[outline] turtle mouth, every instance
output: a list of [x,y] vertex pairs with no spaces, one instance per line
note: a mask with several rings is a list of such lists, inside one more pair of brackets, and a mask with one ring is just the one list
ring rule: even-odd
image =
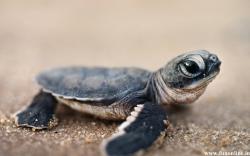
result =
[[203,78],[195,82],[190,85],[186,86],[188,87],[183,88],[183,90],[199,90],[205,88],[206,88],[207,85],[214,80],[217,75],[219,74],[220,70],[217,70],[209,74],[209,76]]
[[215,80],[215,77],[219,74],[220,70],[219,70],[215,72],[214,72],[207,77],[206,76],[205,80],[202,82],[207,84],[210,83],[214,78]]

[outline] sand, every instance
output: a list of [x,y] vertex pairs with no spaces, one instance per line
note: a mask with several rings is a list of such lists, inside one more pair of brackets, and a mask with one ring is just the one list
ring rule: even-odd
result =
[[102,140],[113,133],[120,122],[104,121],[74,111],[64,106],[60,106],[57,112],[59,120],[59,125],[53,129],[42,131],[33,131],[29,129],[16,127],[11,118],[12,114],[28,104],[39,89],[33,80],[36,74],[42,70],[54,67],[72,65],[118,67],[123,66],[135,66],[155,70],[163,65],[171,58],[183,52],[198,49],[206,49],[216,53],[222,61],[221,73],[197,102],[185,108],[173,108],[169,110],[169,114],[171,125],[161,147],[149,148],[144,154],[148,156],[154,155],[159,156],[172,155],[176,156],[183,155],[204,155],[204,152],[235,151],[250,152],[250,98],[249,94],[250,86],[250,28],[249,1],[240,0],[202,1],[193,0],[184,2],[176,1],[126,1],[122,2],[114,1],[97,2],[93,1],[44,1],[0,1],[0,120],[0,156],[15,156],[19,155],[32,156],[56,156],[71,155],[100,156],[99,146]]

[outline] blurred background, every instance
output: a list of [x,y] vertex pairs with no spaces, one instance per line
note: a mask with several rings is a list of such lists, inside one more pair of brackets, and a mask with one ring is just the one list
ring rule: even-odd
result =
[[250,11],[250,0],[213,0],[207,1],[191,0],[187,1],[173,0],[146,1],[136,0],[122,1],[74,0],[70,1],[62,0],[20,0],[0,0],[0,120],[0,155],[81,155],[99,155],[98,147],[102,139],[110,135],[119,123],[105,122],[70,111],[59,111],[58,115],[61,122],[59,126],[50,131],[33,132],[28,129],[15,128],[10,115],[27,104],[38,90],[36,84],[32,81],[37,73],[42,70],[54,67],[73,65],[114,67],[127,66],[135,66],[152,70],[156,70],[172,58],[184,52],[200,49],[204,49],[216,53],[222,61],[221,72],[214,82],[209,86],[205,95],[187,110],[173,113],[170,118],[173,125],[162,148],[148,151],[146,155],[203,155],[205,151],[250,151],[250,119],[250,99],[249,95],[250,85]]

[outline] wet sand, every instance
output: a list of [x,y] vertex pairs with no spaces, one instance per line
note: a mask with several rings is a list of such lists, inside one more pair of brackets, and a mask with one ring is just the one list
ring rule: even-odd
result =
[[33,80],[36,74],[42,70],[54,67],[72,65],[118,67],[123,66],[135,66],[152,70],[156,70],[173,57],[183,52],[199,49],[206,49],[216,53],[222,61],[221,73],[197,102],[185,108],[172,108],[169,114],[171,125],[161,147],[148,149],[145,154],[149,156],[154,155],[160,156],[171,155],[204,155],[204,151],[246,151],[250,152],[250,98],[249,94],[250,86],[250,27],[249,2],[242,0],[228,0],[204,2],[191,0],[187,2],[169,1],[150,2],[136,1],[117,2],[113,1],[98,2],[82,1],[73,1],[69,3],[65,1],[25,1],[0,1],[0,126],[0,156],[32,155],[41,156],[45,155],[50,156],[77,155],[94,156],[100,155],[99,146],[102,140],[112,134],[120,123],[116,122],[100,120],[74,111],[64,106],[60,106],[57,112],[59,120],[59,125],[51,130],[39,131],[35,132],[26,128],[18,128],[14,125],[11,115],[29,103],[39,89]]

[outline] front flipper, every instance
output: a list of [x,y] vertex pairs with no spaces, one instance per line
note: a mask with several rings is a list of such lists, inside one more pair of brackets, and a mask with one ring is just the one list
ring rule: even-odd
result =
[[48,128],[52,126],[53,126],[53,120],[55,120],[54,114],[57,103],[57,101],[51,94],[40,91],[34,98],[31,104],[24,110],[16,114],[15,119],[17,126],[26,127],[30,127],[36,129],[41,129]]
[[151,103],[146,103],[141,105],[137,105],[134,110],[124,123],[122,123],[118,129],[120,131],[114,135],[103,142],[103,151],[105,155],[110,156],[129,156],[134,154],[140,150],[145,149],[152,145],[161,135],[167,127],[166,125],[167,115],[165,111],[159,105]]

